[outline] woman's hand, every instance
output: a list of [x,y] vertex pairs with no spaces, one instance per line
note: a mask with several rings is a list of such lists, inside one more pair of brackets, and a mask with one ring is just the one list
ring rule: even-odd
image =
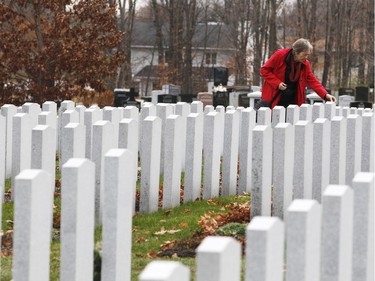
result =
[[278,86],[279,90],[283,91],[287,89],[287,85],[283,82],[281,82]]
[[327,93],[325,97],[325,100],[328,101],[335,102],[336,104],[336,97],[332,95]]

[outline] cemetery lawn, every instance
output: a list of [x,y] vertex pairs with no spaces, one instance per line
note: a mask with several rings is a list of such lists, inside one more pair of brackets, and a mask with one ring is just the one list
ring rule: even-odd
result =
[[[230,196],[185,203],[178,207],[170,209],[161,209],[157,212],[150,214],[137,214],[133,217],[132,250],[132,281],[138,280],[138,276],[148,263],[156,259],[179,261],[191,268],[191,277],[195,277],[195,249],[204,238],[209,235],[228,235],[236,238],[243,244],[245,240],[244,230],[249,220],[250,214],[249,194],[238,196]],[[2,212],[2,227],[3,231],[2,242],[1,281],[11,281],[13,234],[13,204],[8,198],[3,205]],[[51,245],[50,281],[59,281],[60,245],[59,232],[60,222],[61,198],[59,192],[55,192],[53,237]],[[100,244],[101,238],[101,230],[99,226],[95,231],[95,241]],[[225,225],[232,225],[224,230]],[[6,186],[10,186],[9,181]]]

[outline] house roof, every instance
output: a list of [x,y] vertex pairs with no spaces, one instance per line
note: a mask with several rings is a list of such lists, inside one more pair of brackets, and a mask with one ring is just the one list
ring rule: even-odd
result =
[[[228,26],[221,24],[197,24],[193,38],[192,42],[194,48],[217,49],[234,49],[234,45],[232,43],[230,39],[230,30]],[[136,21],[134,24],[132,43],[132,46],[154,47],[156,40],[156,32],[155,27],[153,22]],[[163,25],[162,28],[163,38],[164,42],[164,46],[168,46],[168,35],[169,25]]]

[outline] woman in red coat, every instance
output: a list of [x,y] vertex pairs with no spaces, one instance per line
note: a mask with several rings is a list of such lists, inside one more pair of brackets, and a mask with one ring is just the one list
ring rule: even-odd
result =
[[270,102],[275,95],[280,91],[283,92],[273,101],[271,108],[277,105],[286,107],[291,104],[295,104],[299,106],[306,102],[305,89],[307,85],[319,95],[323,100],[336,102],[336,98],[328,93],[321,83],[317,79],[311,70],[310,63],[307,59],[309,55],[311,55],[313,48],[309,41],[301,38],[293,43],[292,48],[280,49],[275,52],[266,62],[261,68],[260,72],[262,77],[264,78],[264,83],[262,89],[262,100]]

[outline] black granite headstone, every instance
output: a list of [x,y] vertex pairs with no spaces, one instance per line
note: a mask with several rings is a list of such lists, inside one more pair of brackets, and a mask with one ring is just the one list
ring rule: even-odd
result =
[[216,107],[218,105],[223,105],[225,107],[229,105],[229,93],[226,91],[216,91],[218,92],[213,92],[213,106]]
[[138,96],[138,91],[135,90],[135,88],[130,88],[130,90],[126,89],[115,89],[114,92],[114,106],[117,107],[134,106],[138,107],[138,110],[140,107],[140,102],[136,101],[134,97]]
[[175,95],[165,94],[163,95],[158,95],[158,103],[177,103],[177,101],[178,97]]

